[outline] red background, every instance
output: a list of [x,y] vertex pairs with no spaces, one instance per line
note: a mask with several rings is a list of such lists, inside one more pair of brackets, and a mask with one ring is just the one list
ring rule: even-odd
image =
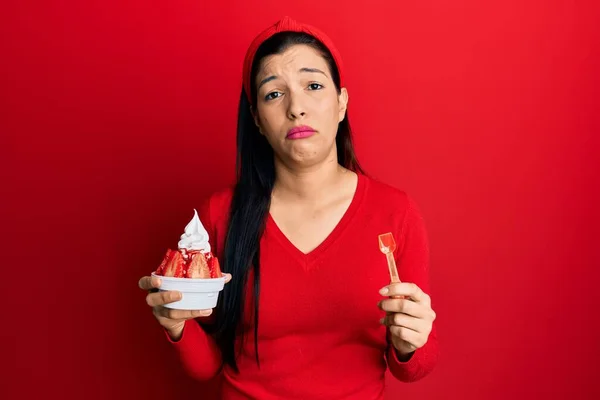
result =
[[337,44],[347,66],[350,111],[360,159],[372,175],[408,191],[420,204],[429,228],[432,256],[433,306],[437,310],[442,354],[438,368],[425,380],[409,385],[390,380],[387,398],[505,399],[509,398],[582,399],[600,395],[597,373],[600,351],[597,322],[600,219],[599,112],[600,30],[598,1],[483,2],[474,0],[368,1],[369,7],[342,1],[307,1],[295,7],[273,0],[228,2],[180,1],[167,2],[131,1],[14,2],[2,5],[1,90],[1,131],[4,227],[3,254],[2,366],[0,398],[19,399],[59,392],[64,399],[209,398],[209,389],[184,376],[136,286],[138,278],[154,269],[167,246],[174,245],[194,206],[212,190],[231,183],[234,170],[234,133],[243,54],[253,35],[285,14],[323,28]]

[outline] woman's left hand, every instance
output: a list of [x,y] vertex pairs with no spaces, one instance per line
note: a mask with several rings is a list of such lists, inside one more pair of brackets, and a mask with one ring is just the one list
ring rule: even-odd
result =
[[408,356],[417,349],[423,347],[427,341],[437,314],[431,309],[431,301],[429,295],[423,292],[416,284],[410,283],[393,283],[381,289],[380,294],[387,296],[401,296],[404,298],[390,298],[382,300],[378,303],[379,308],[387,312],[387,316],[379,321],[389,327],[393,346],[401,356]]

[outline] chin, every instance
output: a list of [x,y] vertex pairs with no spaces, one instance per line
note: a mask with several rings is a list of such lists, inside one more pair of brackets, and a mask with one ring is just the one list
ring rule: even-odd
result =
[[285,146],[282,150],[281,157],[296,165],[303,166],[311,166],[326,162],[333,152],[333,157],[337,159],[337,154],[334,143],[323,143],[323,141],[318,141],[300,140],[292,143],[291,146]]
[[[323,149],[305,149],[302,151],[296,151],[289,155],[289,159],[296,165],[304,167],[308,167],[326,163],[330,157],[329,153]],[[333,157],[337,160],[337,154]]]

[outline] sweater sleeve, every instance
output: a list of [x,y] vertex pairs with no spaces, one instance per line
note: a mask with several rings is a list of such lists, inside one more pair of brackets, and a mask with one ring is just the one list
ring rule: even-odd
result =
[[192,377],[199,380],[209,380],[217,376],[221,368],[221,354],[213,338],[208,334],[204,330],[196,320],[186,320],[182,336],[179,340],[173,341],[166,331],[165,332],[168,341],[172,344],[180,359],[186,372]]
[[[399,237],[396,260],[401,281],[414,283],[431,297],[429,281],[429,245],[424,222],[417,206],[411,198],[407,197],[407,203],[406,212]],[[390,371],[395,378],[404,382],[411,382],[419,380],[429,374],[437,363],[438,355],[438,346],[435,320],[432,329],[425,345],[414,352],[409,360],[405,362],[399,360],[397,351],[389,341],[386,357]]]
[[[222,359],[220,351],[213,337],[202,328],[201,323],[205,323],[209,324],[214,322],[214,313],[208,317],[186,320],[182,335],[177,341],[172,340],[165,329],[166,338],[172,345],[181,360],[183,367],[191,377],[200,380],[208,380],[214,378],[220,371],[222,363]],[[213,247],[216,231],[211,217],[210,198],[208,198],[198,209],[199,218],[207,231],[212,248]]]

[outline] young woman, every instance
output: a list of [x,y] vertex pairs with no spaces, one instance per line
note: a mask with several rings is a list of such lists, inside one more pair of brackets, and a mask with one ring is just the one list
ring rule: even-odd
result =
[[[401,381],[416,381],[430,372],[437,360],[437,345],[428,282],[428,246],[424,224],[416,205],[406,193],[368,177],[361,169],[355,155],[347,113],[348,93],[344,86],[341,58],[328,37],[316,28],[285,18],[262,32],[252,43],[246,55],[238,119],[238,175],[235,187],[211,195],[200,208],[200,218],[209,233],[213,250],[221,260],[228,280],[215,310],[182,311],[165,309],[162,305],[180,299],[180,292],[155,292],[160,280],[142,277],[139,286],[148,292],[147,301],[189,374],[204,381],[223,373],[223,399],[383,399],[385,368]],[[386,261],[378,246],[378,234],[393,232],[397,243],[395,257],[402,282],[391,284]]]

